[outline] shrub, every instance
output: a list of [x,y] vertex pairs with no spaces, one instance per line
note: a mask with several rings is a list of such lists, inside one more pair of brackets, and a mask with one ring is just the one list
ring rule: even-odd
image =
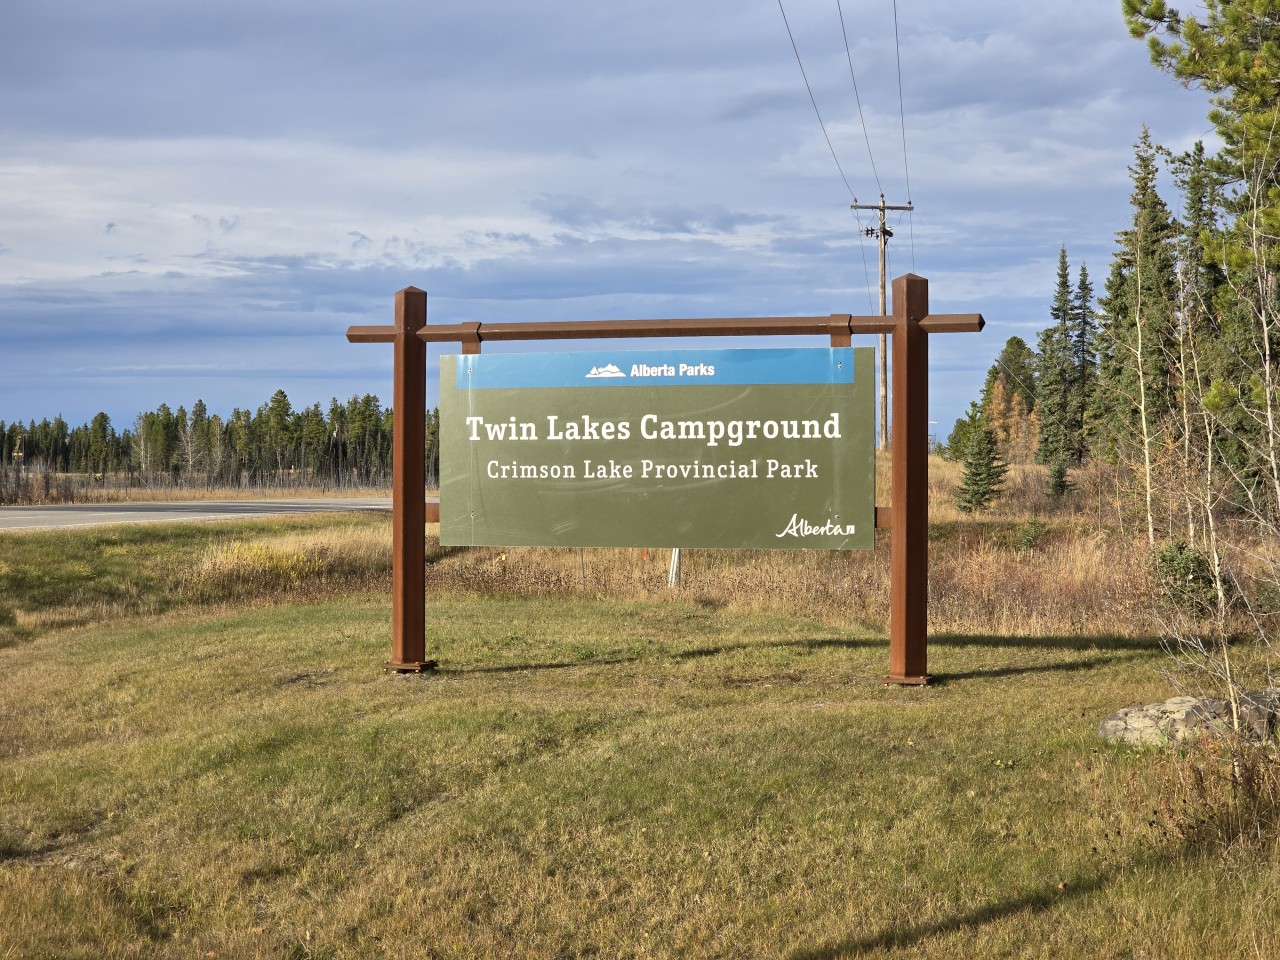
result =
[[1155,549],[1152,556],[1153,572],[1165,601],[1179,610],[1199,616],[1210,616],[1217,606],[1217,592],[1212,564],[1204,553],[1181,540],[1177,540]]
[[1016,543],[1018,548],[1022,550],[1031,550],[1037,548],[1047,533],[1047,526],[1037,518],[1031,518],[1019,526],[1016,532]]

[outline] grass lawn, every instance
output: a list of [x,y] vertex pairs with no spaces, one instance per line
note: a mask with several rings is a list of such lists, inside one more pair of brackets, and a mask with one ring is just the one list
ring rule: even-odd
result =
[[[23,627],[0,652],[0,957],[785,957],[1280,957],[1280,859],[1274,846],[1213,852],[1180,840],[1168,798],[1179,767],[1165,754],[1102,746],[1093,737],[1100,718],[1118,707],[1168,697],[1164,654],[1147,638],[942,636],[932,639],[930,667],[940,680],[926,689],[883,688],[888,642],[880,635],[789,615],[684,599],[485,594],[450,587],[429,596],[430,651],[444,666],[435,676],[385,675],[390,603],[379,589],[333,587],[303,602],[289,599],[288,578],[271,586],[271,603],[201,605],[158,597],[164,556],[197,566],[227,537],[310,536],[335,520],[309,519],[109,534],[83,555],[72,615],[59,619],[57,594],[26,567],[36,555],[54,572],[68,534],[0,536],[0,584]],[[127,608],[93,599],[100,553],[111,546],[112,577],[131,584]],[[51,609],[42,620],[26,609],[34,590]]]

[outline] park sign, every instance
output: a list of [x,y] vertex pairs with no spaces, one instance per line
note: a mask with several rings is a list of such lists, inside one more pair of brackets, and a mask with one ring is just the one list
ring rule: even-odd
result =
[[606,350],[590,353],[447,355],[440,358],[440,537],[443,545],[717,547],[789,549],[870,549],[874,538],[874,352],[868,348]]
[[[892,316],[830,315],[427,324],[427,292],[408,286],[395,295],[394,324],[349,327],[349,342],[392,344],[393,387],[391,656],[383,667],[401,673],[435,670],[437,662],[426,657],[426,521],[438,513],[426,504],[426,345],[458,343],[461,355],[445,363],[441,389],[443,468],[443,542],[504,544],[545,542],[604,543],[603,530],[625,517],[621,544],[696,546],[692,533],[706,527],[702,507],[735,534],[733,542],[775,547],[790,539],[839,537],[838,546],[870,545],[872,522],[888,529],[890,541],[890,642],[888,683],[912,685],[927,683],[928,563],[928,344],[932,335],[982,330],[981,314],[931,314],[928,280],[910,274],[893,280]],[[475,363],[486,343],[563,340],[585,341],[774,336],[829,336],[828,367],[852,356],[853,380],[775,375],[726,387],[714,360],[674,351],[646,360],[637,354],[592,357],[586,371],[551,374],[553,360],[542,354],[531,359],[541,381],[478,384]],[[870,356],[844,353],[854,335],[889,335],[892,346],[891,504],[872,509],[871,400]],[[614,459],[623,477],[557,477],[545,497],[506,494],[487,473],[489,463],[541,466],[532,454],[509,454],[512,448],[551,443],[594,444],[603,454],[571,449],[540,461],[549,465]],[[670,447],[662,462],[681,463],[680,442],[695,451],[682,457],[715,466],[716,477],[681,477],[683,492],[663,490],[668,478],[651,478],[646,488],[634,483],[634,458],[654,460],[661,443]],[[598,409],[593,388],[615,395],[643,388],[649,374],[630,366],[673,367],[677,367],[656,399],[633,393],[604,428],[609,410]],[[740,496],[718,473],[720,462],[731,448],[735,462],[755,461],[755,475],[734,479],[762,496]],[[792,479],[759,476],[759,458],[803,466]],[[672,422],[673,436],[645,437],[640,425],[646,413]],[[774,409],[736,411],[752,394],[782,393]],[[537,398],[538,391],[559,392],[582,407],[568,410]],[[679,392],[707,390],[708,380],[724,401],[679,399]],[[704,487],[734,498],[732,505],[700,495],[696,509],[685,502]],[[532,518],[488,512],[509,497]],[[590,492],[594,514],[562,509]],[[848,444],[861,455],[822,453],[823,444]],[[656,455],[622,453],[639,437]],[[822,501],[815,520],[800,501],[812,495]],[[791,520],[778,532],[767,529],[775,513]],[[730,428],[740,421],[742,443],[730,447]],[[690,427],[680,437],[680,421],[702,421],[702,434]],[[814,420],[817,426],[794,426],[784,435],[782,423]],[[766,420],[777,424],[777,436],[764,436]],[[673,409],[677,402],[695,407],[693,414]],[[835,525],[854,527],[853,534],[832,532]],[[810,489],[820,482],[828,488],[825,496]],[[520,483],[542,484],[542,477],[528,477]],[[607,498],[594,488],[611,486]],[[503,455],[481,452],[486,444]]]

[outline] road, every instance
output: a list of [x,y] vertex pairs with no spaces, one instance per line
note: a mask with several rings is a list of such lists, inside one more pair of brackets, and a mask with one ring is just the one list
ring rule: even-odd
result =
[[287,514],[378,510],[390,510],[391,498],[325,498],[311,499],[238,500],[36,506],[0,506],[0,530],[65,528],[124,523],[221,520]]

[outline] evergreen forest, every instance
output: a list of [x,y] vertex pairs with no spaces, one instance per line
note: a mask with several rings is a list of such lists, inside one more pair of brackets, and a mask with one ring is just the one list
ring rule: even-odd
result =
[[[138,416],[130,427],[118,431],[106,413],[99,413],[87,424],[71,428],[60,416],[36,422],[0,424],[0,503],[20,499],[67,499],[80,486],[146,486],[236,488],[304,487],[319,490],[387,486],[390,482],[393,413],[374,396],[353,397],[345,403],[332,399],[326,412],[319,403],[295,411],[284,390],[278,390],[256,410],[234,409],[228,418],[208,411],[203,401],[196,400],[189,411],[182,405],[175,411],[166,404]],[[434,485],[438,467],[438,410],[427,412],[426,433],[428,484]],[[33,490],[32,476],[38,478],[33,487],[52,486],[54,491]],[[45,496],[63,487],[65,496]]]
[[1122,0],[1131,35],[1146,42],[1154,64],[1176,82],[1211,93],[1211,119],[1221,144],[1213,154],[1201,142],[1180,153],[1156,143],[1147,129],[1138,130],[1129,171],[1130,204],[1099,291],[1085,263],[1074,269],[1065,246],[1058,251],[1056,284],[1047,302],[1047,322],[1032,344],[1013,336],[1005,343],[967,414],[956,422],[942,453],[958,461],[984,459],[968,449],[987,430],[997,439],[989,459],[1010,464],[1043,464],[1062,495],[1070,490],[1069,473],[1089,463],[1110,465],[1153,546],[1173,537],[1219,557],[1220,520],[1245,518],[1259,529],[1271,529],[1280,515],[1280,160],[1273,134],[1280,111],[1274,80],[1280,73],[1280,19],[1275,2],[1248,4],[1209,2],[1197,16],[1183,16],[1160,1]]

